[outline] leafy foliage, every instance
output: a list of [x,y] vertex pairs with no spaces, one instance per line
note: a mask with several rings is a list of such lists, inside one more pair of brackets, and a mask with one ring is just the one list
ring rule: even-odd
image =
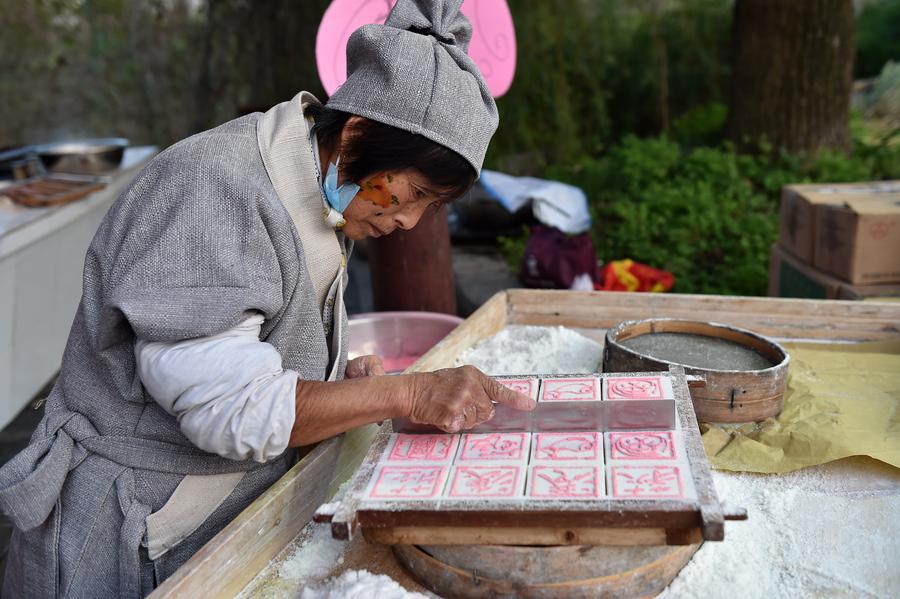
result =
[[656,134],[667,127],[663,113],[677,116],[697,105],[725,101],[731,4],[728,0],[676,0],[669,2],[622,0],[555,0],[551,2],[509,0],[517,35],[517,70],[511,90],[497,101],[502,121],[489,150],[487,166],[505,171],[532,174],[551,164],[562,164],[600,154],[625,133]]
[[763,295],[766,289],[769,251],[777,236],[779,191],[787,183],[856,181],[900,177],[900,148],[883,145],[875,148],[859,144],[853,155],[828,152],[813,157],[766,153],[755,155],[738,154],[730,145],[687,147],[665,137],[645,138],[627,136],[603,158],[582,160],[574,168],[549,168],[546,175],[583,187],[590,199],[594,223],[593,236],[598,255],[604,260],[631,258],[675,273],[677,280],[674,291],[685,293],[716,293],[746,295]]
[[499,248],[509,267],[514,272],[518,272],[521,266],[524,257],[529,231],[528,226],[523,226],[521,234],[516,236],[502,236],[498,237]]
[[856,77],[872,77],[877,76],[886,62],[900,60],[900,0],[873,0],[865,3],[857,16],[856,28],[857,44],[857,54],[855,68]]

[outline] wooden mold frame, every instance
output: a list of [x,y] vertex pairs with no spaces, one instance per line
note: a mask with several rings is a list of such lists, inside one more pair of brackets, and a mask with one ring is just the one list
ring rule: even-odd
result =
[[[672,294],[530,290],[499,291],[456,329],[408,369],[407,373],[451,367],[458,356],[470,347],[510,325],[567,326],[601,342],[606,331],[622,321],[652,318],[696,318],[698,313],[713,321],[742,327],[779,340],[838,342],[884,341],[900,339],[900,303]],[[338,436],[320,444],[239,515],[150,595],[154,599],[173,599],[181,597],[234,597],[305,527],[319,504],[328,500],[327,487],[343,481],[335,469],[343,440]]]
[[[388,544],[418,544],[593,545],[682,545],[696,543],[702,540],[719,541],[724,538],[724,520],[729,519],[744,519],[747,515],[741,511],[726,514],[717,497],[692,406],[686,378],[680,367],[670,369],[674,389],[677,419],[696,499],[614,499],[566,500],[548,505],[545,501],[527,498],[495,499],[480,501],[447,498],[423,500],[398,499],[380,500],[365,497],[368,487],[390,438],[388,431],[380,433],[354,477],[345,496],[332,514],[322,514],[318,519],[331,521],[332,535],[338,539],[349,539],[360,529],[367,540]],[[614,375],[622,378],[656,376],[660,373],[630,373]]]

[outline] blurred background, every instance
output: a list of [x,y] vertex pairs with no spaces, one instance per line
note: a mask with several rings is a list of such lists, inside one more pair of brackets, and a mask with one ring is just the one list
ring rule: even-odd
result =
[[[628,257],[675,273],[677,292],[766,294],[769,249],[777,236],[778,191],[784,183],[859,181],[900,178],[900,108],[900,0],[761,2],[755,10],[738,11],[731,0],[510,0],[518,47],[516,75],[509,93],[498,100],[502,121],[486,162],[490,169],[575,183],[585,191],[593,218],[592,239],[601,261]],[[160,147],[250,111],[263,110],[305,88],[325,98],[315,67],[314,42],[328,0],[33,0],[0,0],[0,147],[74,137],[119,136]],[[811,77],[825,81],[818,108],[840,112],[841,123],[830,120],[792,124],[774,117],[776,110],[758,98],[794,97],[795,104],[816,111],[809,93]],[[834,60],[825,58],[809,30],[823,26],[856,41]],[[517,230],[502,236],[501,251],[517,270],[528,234]],[[795,72],[767,81],[757,75],[802,52],[812,53],[806,61],[789,65]],[[771,37],[754,47],[752,37],[762,27]],[[852,87],[845,89],[843,72],[852,69]],[[741,56],[735,48],[743,35],[746,51]]]

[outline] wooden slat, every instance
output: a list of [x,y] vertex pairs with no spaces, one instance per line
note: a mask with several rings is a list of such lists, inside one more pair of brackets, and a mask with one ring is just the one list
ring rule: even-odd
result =
[[[689,544],[692,542],[667,543],[669,537],[665,528],[636,528],[564,527],[560,528],[544,527],[501,527],[481,528],[476,531],[467,528],[451,527],[419,527],[363,528],[363,534],[367,540],[384,544],[443,545],[521,545],[532,546],[591,545],[613,545],[620,546],[643,545]],[[686,536],[677,539],[690,539]]]
[[359,468],[352,479],[343,499],[331,519],[332,534],[334,538],[348,540],[354,535],[358,522],[357,507],[374,469],[380,457],[384,451],[390,438],[389,425],[385,425],[373,441],[367,454]]
[[218,534],[149,596],[155,599],[172,599],[186,597],[232,597],[239,593],[300,531],[311,518],[316,508],[323,502],[336,465],[343,438],[337,437],[322,442]]
[[518,324],[608,329],[623,321],[650,318],[679,318],[712,321],[749,329],[757,333],[781,339],[813,339],[847,341],[881,340],[900,337],[900,304],[888,302],[863,302],[828,300],[809,300],[668,294],[531,290],[510,290],[507,324]]
[[673,366],[669,368],[676,381],[674,390],[678,407],[676,411],[680,420],[681,432],[700,509],[703,538],[707,540],[720,541],[724,539],[724,512],[715,489],[701,437],[689,390],[684,377],[684,371],[681,367]]
[[357,513],[358,524],[363,528],[428,527],[454,526],[461,530],[468,530],[470,536],[477,536],[481,527],[563,528],[604,527],[639,528],[650,527],[673,528],[688,528],[700,526],[701,522],[697,502],[670,500],[664,501],[610,500],[595,500],[580,510],[569,505],[551,509],[534,502],[519,502],[516,509],[506,509],[510,504],[487,508],[477,508],[458,500],[453,507],[446,507],[449,502],[434,502],[430,506],[420,505],[418,510],[408,502],[397,502],[396,506],[386,505],[385,509],[370,509],[367,504],[362,506]]

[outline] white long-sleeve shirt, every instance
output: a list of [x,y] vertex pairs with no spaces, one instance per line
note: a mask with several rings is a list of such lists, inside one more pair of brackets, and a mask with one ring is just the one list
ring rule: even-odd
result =
[[282,368],[281,356],[273,346],[258,339],[264,318],[255,314],[232,329],[216,335],[175,342],[149,342],[139,339],[135,344],[137,371],[143,385],[153,399],[165,410],[177,418],[182,432],[199,448],[236,460],[252,459],[263,462],[279,455],[286,449],[295,418],[295,392],[298,373]]

